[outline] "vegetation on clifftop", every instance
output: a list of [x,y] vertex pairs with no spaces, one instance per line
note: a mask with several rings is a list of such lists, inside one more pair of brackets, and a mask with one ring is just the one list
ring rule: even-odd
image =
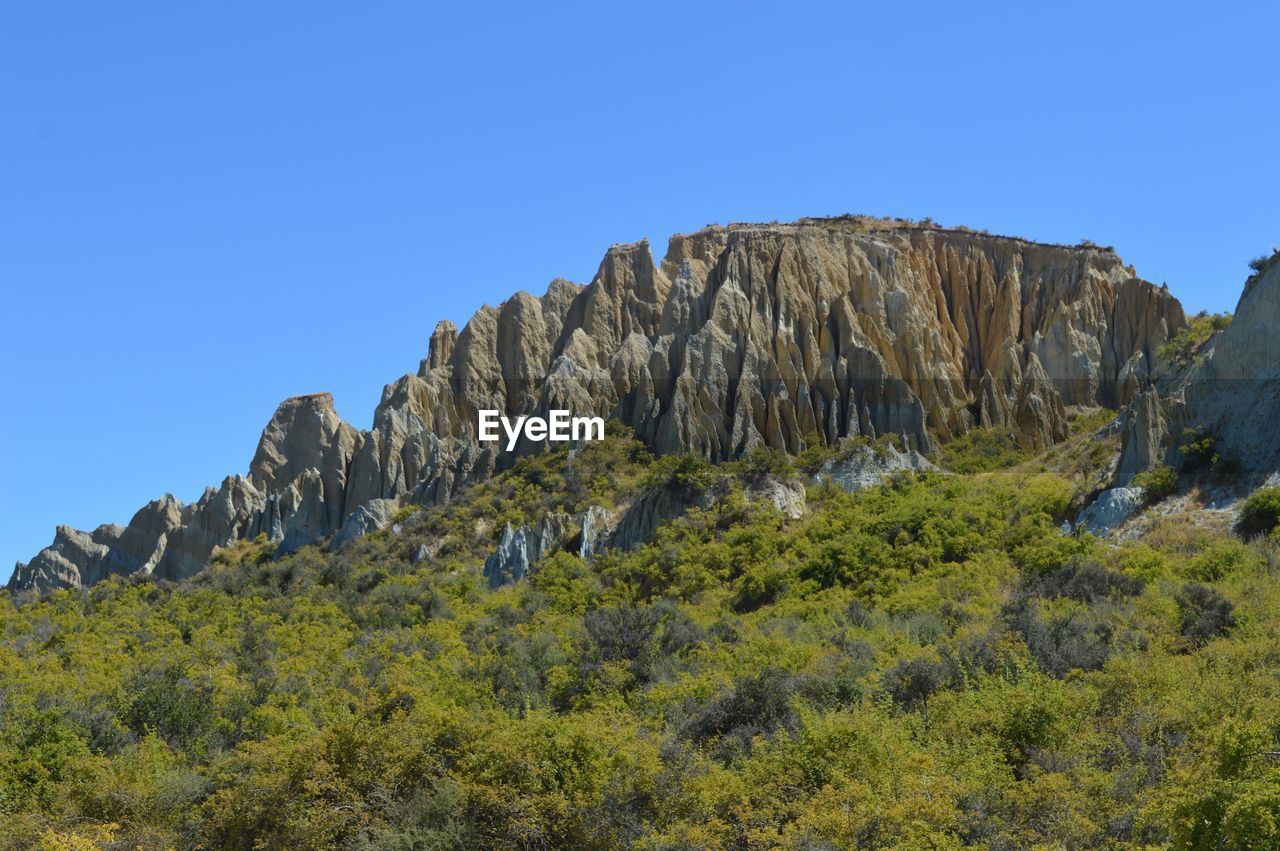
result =
[[1205,345],[1216,332],[1226,329],[1232,321],[1232,314],[1224,312],[1211,314],[1206,311],[1201,311],[1188,319],[1188,325],[1179,331],[1159,349],[1158,354],[1161,359],[1183,367],[1193,362]]

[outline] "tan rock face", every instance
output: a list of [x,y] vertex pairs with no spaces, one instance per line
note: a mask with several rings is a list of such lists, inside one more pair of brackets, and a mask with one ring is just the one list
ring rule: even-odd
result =
[[1186,322],[1180,307],[1168,293],[1135,278],[1109,249],[1042,245],[967,232],[911,227],[872,227],[856,221],[820,221],[785,225],[720,227],[672,239],[667,258],[656,267],[644,242],[611,248],[592,283],[575,294],[555,293],[562,310],[550,318],[542,300],[521,293],[497,309],[483,309],[464,330],[453,359],[419,375],[427,386],[404,393],[431,432],[471,438],[476,407],[493,406],[518,415],[563,406],[620,418],[661,452],[692,451],[723,460],[762,444],[796,452],[812,439],[829,442],[851,435],[898,432],[919,450],[976,424],[1010,428],[1029,446],[1041,446],[1065,436],[1065,404],[1123,404],[1146,386],[1154,351]]
[[331,393],[319,393],[289,399],[281,404],[264,431],[249,469],[249,479],[258,490],[268,493],[277,492],[296,480],[307,470],[318,470],[325,494],[325,520],[329,529],[337,530],[344,516],[345,493],[348,469],[362,438],[354,428],[340,419],[334,409]]
[[430,339],[428,358],[421,363],[420,374],[425,376],[429,371],[446,364],[452,357],[457,338],[457,329],[453,322],[442,320],[437,325]]
[[156,565],[155,573],[163,578],[180,579],[189,576],[203,569],[214,549],[242,538],[253,538],[264,532],[277,541],[280,536],[265,527],[266,499],[248,478],[237,475],[225,478],[219,490],[208,489],[199,501],[188,507],[182,525],[168,535],[166,552]]
[[18,588],[76,585],[148,564],[175,579],[199,570],[213,547],[262,532],[286,549],[324,540],[373,499],[439,502],[510,463],[512,455],[475,441],[478,409],[493,407],[509,415],[542,414],[555,407],[620,419],[658,452],[692,452],[722,461],[763,445],[797,453],[813,441],[831,443],[849,436],[897,433],[907,448],[928,453],[937,441],[976,426],[1009,428],[1026,446],[1041,446],[1066,436],[1065,404],[1123,404],[1148,387],[1154,352],[1186,323],[1180,305],[1168,293],[1135,278],[1113,252],[1090,246],[1064,247],[868,218],[718,227],[672,238],[664,261],[656,264],[646,241],[612,247],[586,287],[557,279],[541,298],[520,292],[496,308],[482,307],[459,333],[450,322],[437,324],[420,368],[386,386],[370,431],[360,432],[340,420],[327,393],[283,402],[263,434],[246,478],[231,480],[183,512],[175,529],[161,523],[129,540],[67,532],[14,576]]

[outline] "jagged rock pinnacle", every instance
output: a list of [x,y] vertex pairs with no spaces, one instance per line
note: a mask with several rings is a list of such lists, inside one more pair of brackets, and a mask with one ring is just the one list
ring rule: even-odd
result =
[[[1008,428],[1026,446],[1042,446],[1066,435],[1065,405],[1120,406],[1148,388],[1156,350],[1186,324],[1181,306],[1168,292],[1136,278],[1113,251],[1091,245],[1061,246],[891,220],[845,217],[782,224],[717,226],[672,238],[660,264],[645,241],[612,246],[586,287],[556,279],[541,298],[520,292],[497,307],[482,307],[460,331],[447,321],[436,326],[420,368],[386,386],[370,431],[358,431],[338,418],[329,393],[296,397],[281,404],[264,431],[246,477],[233,477],[192,506],[151,510],[123,531],[105,526],[92,534],[60,529],[54,544],[16,572],[11,587],[41,589],[88,584],[110,574],[149,571],[177,579],[200,570],[213,547],[262,533],[286,550],[325,540],[373,500],[439,502],[510,463],[512,456],[475,441],[478,409],[543,416],[554,407],[621,420],[660,453],[691,452],[722,461],[763,446],[797,453],[812,441],[831,443],[848,436],[896,433],[907,451],[930,452],[938,440],[977,426]],[[377,525],[353,521],[348,530]]]

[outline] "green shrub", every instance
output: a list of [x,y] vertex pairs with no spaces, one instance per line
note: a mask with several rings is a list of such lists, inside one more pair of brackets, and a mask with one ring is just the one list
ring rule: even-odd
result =
[[1180,613],[1180,632],[1198,646],[1227,633],[1235,626],[1234,605],[1213,588],[1202,584],[1189,583],[1174,597]]
[[666,487],[678,490],[705,490],[715,481],[716,473],[712,465],[702,457],[690,454],[666,455],[655,461],[652,469],[643,480],[643,486],[651,488]]
[[1257,489],[1244,501],[1235,528],[1242,537],[1249,538],[1270,534],[1280,523],[1280,486],[1270,486]]
[[1119,554],[1119,567],[1125,572],[1144,580],[1153,580],[1167,576],[1172,573],[1172,564],[1167,555],[1144,544],[1134,544],[1123,549]]
[[1104,407],[1094,410],[1073,409],[1068,414],[1068,422],[1071,434],[1087,434],[1096,432],[1112,423],[1117,418],[1117,411]]
[[731,606],[737,613],[744,613],[756,610],[777,600],[785,588],[786,576],[784,571],[772,565],[757,565],[748,570],[739,578],[734,596],[731,600]]
[[[490,590],[481,569],[507,519],[536,526],[549,511],[576,517],[586,503],[622,507],[645,482],[683,488],[777,466],[769,454],[715,467],[694,457],[656,460],[624,432],[617,439],[534,457],[405,520],[401,534],[366,535],[337,553],[315,546],[277,557],[267,541],[240,541],[218,552],[213,568],[180,583],[122,579],[22,600],[0,591],[0,848],[59,847],[49,831],[109,847],[449,848],[454,847],[1274,847],[1275,780],[1258,754],[1273,748],[1276,709],[1274,638],[1280,630],[1280,585],[1265,581],[1264,559],[1280,564],[1280,541],[1251,544],[1180,516],[1158,518],[1140,540],[1109,543],[1059,530],[1088,478],[1010,473],[910,476],[850,495],[837,487],[811,488],[805,517],[791,522],[732,487],[658,527],[650,544],[578,558],[574,530],[519,583]],[[811,462],[841,451],[816,446]],[[871,452],[866,439],[843,445]]]
[[1020,637],[1041,669],[1055,678],[1062,678],[1074,670],[1092,671],[1101,669],[1112,652],[1113,634],[1109,605],[1103,604],[1089,607],[1082,613],[1074,612],[1064,615],[1045,615],[1035,597],[1017,596],[1002,609],[1000,616],[1012,632]]
[[1216,439],[1204,428],[1186,428],[1183,433],[1183,442],[1178,446],[1183,458],[1182,465],[1185,470],[1192,471],[1199,469],[1211,463],[1215,455]]
[[917,658],[909,660],[901,660],[885,673],[882,679],[882,687],[896,705],[908,709],[923,707],[927,713],[928,698],[944,685],[947,671],[943,664],[928,658]]
[[796,719],[790,700],[803,682],[779,667],[765,667],[757,675],[744,677],[736,682],[733,687],[704,704],[686,724],[681,732],[682,737],[695,742],[704,743],[714,739],[721,740],[716,750],[722,759],[749,752],[756,737],[772,735],[780,727],[795,727]]
[[1178,482],[1178,473],[1171,466],[1163,465],[1152,469],[1144,471],[1136,475],[1133,480],[1133,485],[1142,489],[1144,502],[1148,505],[1154,505],[1172,494],[1176,489]]
[[1273,258],[1277,256],[1275,252],[1271,252],[1273,253],[1260,255],[1251,259],[1248,265],[1254,274],[1262,274],[1268,267]]
[[816,475],[822,466],[833,454],[831,447],[826,446],[818,436],[810,434],[804,438],[806,447],[795,458],[793,463],[796,470],[809,476]]
[[989,472],[1014,466],[1027,460],[1031,455],[1019,447],[1011,431],[1007,429],[988,429],[974,428],[943,446],[939,455],[939,463],[945,469],[958,474],[969,474]]
[[581,615],[595,602],[600,586],[599,579],[578,556],[564,551],[559,551],[535,565],[529,577],[531,585],[546,596],[551,607],[560,612]]
[[625,665],[634,682],[647,683],[657,679],[670,657],[687,653],[705,641],[705,634],[690,618],[685,611],[668,600],[643,607],[624,605],[591,610],[582,618],[583,634],[580,644],[580,665],[583,679],[588,679],[610,665]]
[[1235,468],[1233,461],[1220,454],[1217,450],[1216,437],[1204,427],[1186,428],[1183,433],[1183,441],[1179,447],[1182,457],[1182,470],[1189,473],[1209,471],[1217,475],[1224,475],[1233,472]]
[[214,708],[210,700],[212,688],[209,684],[189,675],[182,665],[175,663],[159,669],[144,672],[134,676],[128,687],[129,699],[121,714],[122,721],[137,737],[153,732],[169,741],[189,746],[213,725],[216,717]]
[[1213,543],[1194,556],[1189,563],[1186,571],[1188,578],[1203,582],[1212,582],[1240,572],[1257,558],[1246,546],[1235,540],[1220,540]]
[[1064,567],[1044,575],[1029,583],[1029,589],[1042,596],[1070,598],[1086,604],[1134,596],[1143,592],[1144,583],[1142,579],[1107,569],[1096,561],[1076,559]]
[[771,478],[781,480],[790,478],[792,469],[789,457],[780,450],[768,448],[757,448],[747,455],[739,464],[740,473],[744,480],[756,484],[763,482]]
[[1230,325],[1233,316],[1229,313],[1211,314],[1206,311],[1202,311],[1189,319],[1188,326],[1179,331],[1158,350],[1159,357],[1165,360],[1171,360],[1180,365],[1185,365],[1191,361],[1215,332],[1222,330]]

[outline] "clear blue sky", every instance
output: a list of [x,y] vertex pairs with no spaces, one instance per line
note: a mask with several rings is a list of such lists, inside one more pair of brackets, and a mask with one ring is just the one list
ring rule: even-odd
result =
[[648,236],[661,251],[669,234],[719,222],[855,212],[922,217],[1047,240],[1113,243],[1145,278],[1167,282],[1189,308],[1232,309],[1250,259],[1280,240],[1280,102],[1272,39],[1280,24],[1276,5],[1079,5],[1054,13],[1044,4],[923,3],[651,4],[512,5],[399,3],[7,2],[0,4],[0,293],[4,293],[0,506],[0,578],[51,540],[55,524],[125,523],[140,504],[169,490],[186,501],[249,463],[260,430],[283,397],[329,389],[346,419],[367,428],[383,384],[416,367],[438,318],[464,321],[476,307],[524,288],[539,294],[555,275],[588,281],[608,244]]

